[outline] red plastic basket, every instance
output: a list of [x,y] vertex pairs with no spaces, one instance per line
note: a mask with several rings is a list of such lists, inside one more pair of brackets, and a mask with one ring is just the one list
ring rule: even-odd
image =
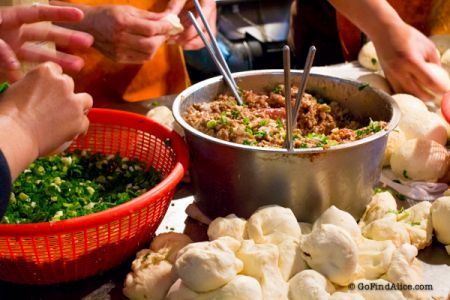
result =
[[78,138],[68,149],[86,149],[107,154],[114,154],[118,152],[125,157],[138,159],[163,172],[164,180],[152,189],[131,201],[110,209],[93,214],[62,221],[20,225],[0,224],[0,280],[24,284],[50,284],[77,280],[91,276],[119,265],[148,243],[164,216],[174,193],[177,184],[181,179],[187,169],[188,159],[187,147],[181,137],[166,127],[138,114],[106,109],[92,109],[88,116],[91,124],[87,134]]

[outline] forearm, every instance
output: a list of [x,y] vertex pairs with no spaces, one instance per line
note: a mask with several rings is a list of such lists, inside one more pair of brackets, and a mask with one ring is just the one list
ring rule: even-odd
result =
[[328,0],[340,13],[346,17],[373,40],[383,39],[384,28],[389,28],[393,25],[401,24],[403,21],[393,7],[385,0]]
[[0,115],[0,148],[8,164],[12,181],[38,157],[38,149],[35,143],[20,125],[9,115]]

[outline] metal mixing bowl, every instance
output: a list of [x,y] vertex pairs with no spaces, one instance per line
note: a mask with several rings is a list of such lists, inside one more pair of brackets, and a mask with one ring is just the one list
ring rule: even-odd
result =
[[[191,165],[190,172],[194,189],[194,197],[201,210],[211,218],[232,213],[247,218],[260,206],[275,204],[291,208],[299,221],[312,222],[327,208],[332,205],[349,212],[357,219],[361,216],[371,196],[373,187],[379,180],[388,133],[396,127],[400,116],[398,107],[390,96],[380,91],[357,82],[327,76],[311,74],[308,81],[307,91],[338,102],[349,109],[357,118],[389,121],[388,129],[351,143],[334,146],[325,150],[321,148],[287,150],[283,149],[271,149],[232,143],[209,136],[195,129],[186,122],[183,117],[188,107],[194,103],[212,101],[218,94],[229,92],[220,76],[197,83],[179,94],[173,105],[173,111],[175,118],[184,129],[191,156]],[[276,85],[283,82],[283,70],[260,70],[234,74],[239,88],[258,92],[268,92]],[[298,86],[301,72],[293,72],[293,83]]]

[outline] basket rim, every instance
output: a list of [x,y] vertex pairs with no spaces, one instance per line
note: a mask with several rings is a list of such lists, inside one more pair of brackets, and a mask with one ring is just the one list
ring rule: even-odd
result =
[[[155,196],[168,192],[176,187],[183,177],[188,168],[189,158],[188,148],[182,137],[172,129],[140,114],[113,109],[99,108],[92,108],[88,114],[89,119],[100,120],[98,123],[119,125],[123,124],[129,126],[128,121],[132,121],[138,123],[140,127],[150,127],[157,129],[160,139],[170,138],[171,142],[171,147],[176,155],[176,162],[174,168],[161,182],[151,189],[143,194],[127,202],[111,208],[98,212],[65,220],[23,224],[0,224],[0,235],[13,237],[21,235],[34,236],[38,236],[58,234],[63,232],[84,231],[89,228],[93,228],[113,222],[118,221],[124,217],[130,215],[134,212],[151,203],[158,200]],[[106,118],[113,119],[115,122],[108,122]]]

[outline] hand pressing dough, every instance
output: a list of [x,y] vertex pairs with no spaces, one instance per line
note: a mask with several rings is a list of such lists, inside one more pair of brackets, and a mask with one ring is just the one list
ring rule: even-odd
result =
[[169,13],[161,19],[168,22],[172,25],[172,29],[169,31],[169,35],[171,36],[176,35],[184,31],[184,28],[180,21],[179,17],[177,15]]

